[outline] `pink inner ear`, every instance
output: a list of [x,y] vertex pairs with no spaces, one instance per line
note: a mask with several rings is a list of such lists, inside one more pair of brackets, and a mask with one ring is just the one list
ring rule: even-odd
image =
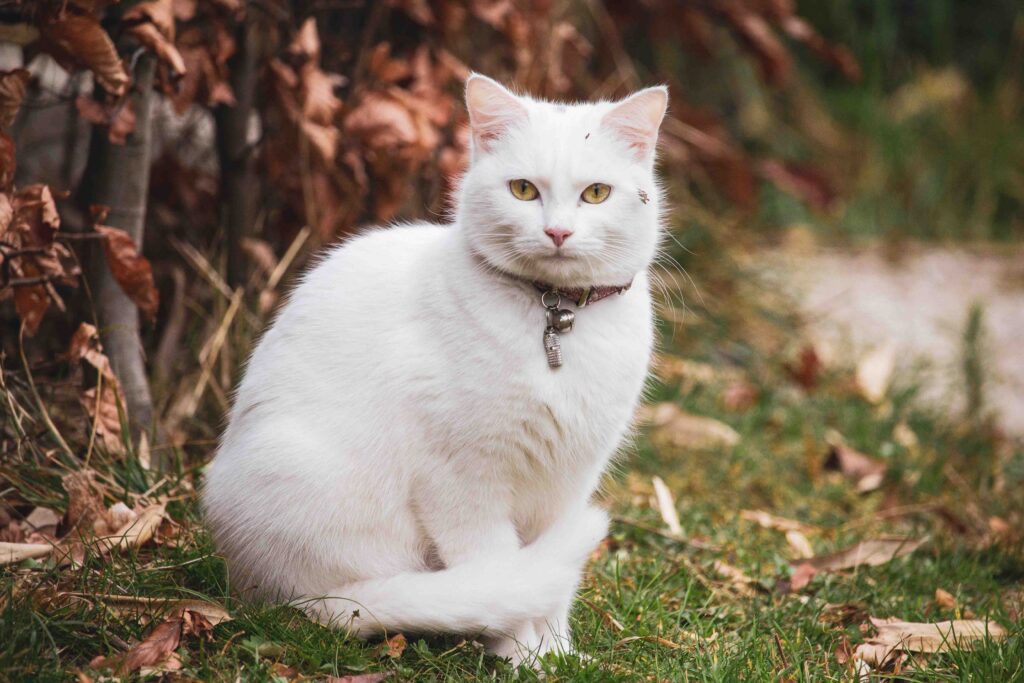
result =
[[467,83],[466,102],[470,117],[471,128],[475,142],[485,149],[511,127],[527,117],[526,109],[518,99],[497,83],[490,79],[479,75],[472,75]]
[[663,88],[649,88],[633,95],[617,105],[603,117],[602,124],[610,129],[630,146],[640,161],[651,157],[657,141],[658,131],[667,107],[667,91]]

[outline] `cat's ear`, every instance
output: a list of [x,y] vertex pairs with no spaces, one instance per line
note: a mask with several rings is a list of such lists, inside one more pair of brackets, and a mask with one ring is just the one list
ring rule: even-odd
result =
[[485,76],[474,73],[468,79],[466,85],[466,103],[469,114],[471,130],[475,149],[488,150],[494,142],[511,127],[527,119],[528,113],[520,100],[497,82]]
[[612,131],[629,145],[639,161],[651,161],[656,146],[659,128],[666,112],[668,103],[668,90],[664,85],[642,90],[621,101],[605,114],[602,120],[602,125]]

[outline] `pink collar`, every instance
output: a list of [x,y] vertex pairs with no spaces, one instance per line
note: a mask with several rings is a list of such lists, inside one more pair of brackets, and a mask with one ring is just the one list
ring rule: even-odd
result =
[[580,308],[617,294],[621,294],[630,289],[632,281],[624,285],[616,286],[558,287],[534,280],[533,285],[541,294],[550,292],[558,295]]

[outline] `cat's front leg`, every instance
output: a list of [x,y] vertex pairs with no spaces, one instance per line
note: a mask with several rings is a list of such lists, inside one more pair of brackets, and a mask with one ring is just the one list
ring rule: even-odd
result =
[[[574,580],[565,586],[564,598],[552,612],[538,620],[534,625],[540,644],[538,654],[542,656],[552,652],[568,654],[577,654],[572,642],[569,614],[586,562],[584,558],[573,575]],[[603,510],[587,504],[566,513],[554,524],[567,536],[566,540],[580,541],[594,548],[607,536],[608,526],[608,514]]]
[[[453,567],[483,558],[511,558],[521,550],[521,541],[510,514],[509,495],[500,486],[488,483],[486,478],[478,477],[471,481],[452,472],[439,471],[420,485],[416,504],[419,520],[438,558],[445,567]],[[527,619],[508,628],[492,628],[481,634],[481,639],[489,652],[509,659],[517,665],[534,657],[543,645],[533,619]],[[539,560],[555,562],[555,558],[538,557]],[[530,586],[524,586],[524,590],[535,590]]]

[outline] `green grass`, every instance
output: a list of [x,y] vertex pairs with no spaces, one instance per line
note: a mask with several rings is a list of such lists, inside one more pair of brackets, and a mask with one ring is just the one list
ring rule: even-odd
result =
[[[783,369],[800,344],[784,307],[764,294],[753,296],[724,250],[713,260],[681,255],[701,286],[702,307],[688,306],[677,325],[663,324],[665,352],[706,363],[710,372],[698,380],[684,375],[652,386],[652,397],[728,423],[742,435],[738,446],[725,449],[663,447],[658,436],[644,430],[610,479],[604,497],[616,517],[607,547],[593,560],[572,617],[579,648],[589,659],[554,658],[542,663],[549,681],[849,681],[856,677],[835,655],[845,642],[861,643],[868,615],[926,622],[972,614],[1007,626],[1012,636],[971,651],[930,655],[900,675],[901,680],[1024,681],[1024,558],[1019,531],[1024,485],[1024,453],[978,419],[956,421],[915,410],[912,387],[898,387],[881,407],[868,404],[849,389],[850,368],[827,368],[813,393],[795,386]],[[129,554],[87,558],[83,567],[69,571],[33,561],[0,568],[0,680],[65,681],[78,672],[97,677],[89,662],[99,655],[112,655],[144,636],[153,625],[118,615],[98,601],[75,600],[66,593],[207,599],[227,605],[234,619],[215,627],[212,641],[187,637],[179,649],[183,665],[175,679],[210,681],[274,681],[284,666],[313,679],[385,670],[401,681],[539,680],[535,671],[514,669],[459,638],[413,639],[398,659],[383,655],[379,642],[364,643],[314,624],[293,608],[243,605],[232,600],[229,577],[199,519],[194,491],[209,444],[181,450],[182,468],[156,490],[171,495],[169,514],[184,527],[179,547],[148,545]],[[816,526],[807,536],[819,555],[887,531],[931,539],[919,551],[882,566],[819,576],[796,595],[781,590],[795,556],[782,535],[739,518],[741,509],[762,509]],[[4,499],[63,507],[58,475],[71,464],[52,458],[41,464],[48,436],[37,428],[34,448],[9,449],[2,474],[11,484]],[[861,496],[840,475],[821,470],[829,431],[839,431],[852,447],[888,460],[889,470],[883,489]],[[156,482],[130,459],[97,456],[92,465],[115,480],[114,496],[143,491]],[[651,502],[651,476],[661,475],[674,493],[688,542],[671,538]],[[758,389],[757,402],[741,413],[725,410],[721,396],[737,376]],[[1018,524],[1016,536],[998,545],[981,542],[990,515]],[[700,245],[703,253],[730,240],[692,225],[678,234],[685,245]],[[715,573],[716,559],[739,568],[755,580],[752,590],[741,590]],[[939,587],[955,595],[961,615],[939,607],[934,596]],[[27,403],[14,372],[6,381],[14,399]],[[907,425],[918,438],[916,446],[895,435]],[[906,515],[881,513],[905,505]]]

